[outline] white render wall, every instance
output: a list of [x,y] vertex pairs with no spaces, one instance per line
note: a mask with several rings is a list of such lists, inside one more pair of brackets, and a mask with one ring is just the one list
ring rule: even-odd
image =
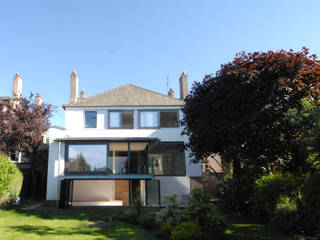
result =
[[[60,159],[58,153],[59,143],[53,141],[57,138],[77,137],[82,138],[98,137],[109,138],[158,138],[162,141],[183,142],[188,144],[188,136],[181,136],[182,128],[168,128],[146,129],[138,129],[138,110],[150,110],[177,109],[177,107],[141,107],[137,108],[121,107],[80,108],[76,108],[65,108],[65,126],[66,130],[56,129],[50,129],[50,141],[48,171],[47,194],[47,200],[56,200],[58,195],[59,188],[58,183],[58,177],[64,175],[64,159],[65,145],[60,142]],[[182,177],[157,177],[160,181],[161,196],[177,193],[182,200],[183,196],[190,193],[190,177],[201,177],[201,165],[199,164],[190,163],[189,153],[185,150],[186,168],[186,176]],[[108,129],[108,110],[123,110],[125,109],[134,110],[134,125],[135,129]],[[97,128],[84,128],[84,111],[97,111]],[[182,111],[179,111],[180,120],[182,116]]]

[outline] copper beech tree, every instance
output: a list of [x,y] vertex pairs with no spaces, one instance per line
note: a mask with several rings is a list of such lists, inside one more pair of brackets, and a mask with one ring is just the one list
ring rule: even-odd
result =
[[223,160],[233,164],[233,177],[241,176],[241,171],[245,166],[268,167],[269,163],[282,159],[288,162],[293,161],[291,154],[291,140],[296,137],[299,130],[290,124],[285,116],[289,109],[297,109],[301,108],[300,102],[302,98],[307,98],[319,105],[320,81],[320,63],[315,55],[310,55],[307,48],[297,52],[292,50],[288,51],[283,50],[277,51],[247,53],[241,52],[232,62],[222,65],[216,75],[207,75],[203,81],[194,83],[190,94],[186,99],[186,103],[183,110],[184,116],[182,123],[184,127],[184,134],[188,135],[190,139],[189,147],[195,157],[196,162],[214,153],[221,154]]
[[43,141],[43,137],[49,127],[49,119],[52,115],[53,105],[43,103],[37,104],[35,97],[31,94],[29,98],[19,97],[13,99],[9,102],[0,104],[0,151],[7,154],[15,150],[31,153],[38,150]]

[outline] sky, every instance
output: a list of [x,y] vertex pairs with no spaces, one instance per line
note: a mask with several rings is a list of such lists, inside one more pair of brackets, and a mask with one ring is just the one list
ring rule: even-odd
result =
[[41,94],[45,102],[58,106],[51,120],[52,125],[64,126],[64,113],[61,105],[69,103],[70,93],[70,74],[75,68],[78,73],[80,89],[84,88],[88,97],[129,83],[167,95],[167,81],[175,91],[175,96],[179,97],[178,79],[184,70],[188,75],[190,89],[193,82],[202,80],[205,75],[215,73],[222,64],[232,61],[236,53],[242,51],[246,52],[291,49],[298,51],[304,46],[308,48],[312,54],[320,55],[320,0],[314,0],[156,0],[113,0],[83,0],[19,1],[11,0],[0,2],[0,96],[10,96],[12,92],[12,79],[15,73],[20,73],[23,80],[23,95],[28,96],[30,92]]

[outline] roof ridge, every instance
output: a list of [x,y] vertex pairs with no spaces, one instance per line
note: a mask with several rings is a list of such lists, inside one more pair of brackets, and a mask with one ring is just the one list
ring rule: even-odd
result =
[[174,99],[180,101],[184,102],[183,101],[183,100],[179,98],[173,98],[167,95],[162,94],[158,92],[141,87],[130,83],[126,83],[128,84],[122,85],[122,86],[111,89],[98,94],[87,98],[81,101],[81,103],[86,103],[87,101],[95,98],[115,90],[122,88],[126,86],[131,86],[142,89],[143,90],[151,92],[151,93],[158,94],[158,95],[166,97],[170,99]]

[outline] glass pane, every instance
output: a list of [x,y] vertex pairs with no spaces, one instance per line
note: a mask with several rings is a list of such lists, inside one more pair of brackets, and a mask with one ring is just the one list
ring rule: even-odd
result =
[[132,129],[133,127],[133,111],[123,111],[122,114],[122,128],[128,129]]
[[157,127],[159,126],[158,119],[158,112],[156,111],[141,111],[140,114],[140,127],[148,127],[152,128],[153,127]]
[[163,127],[178,127],[178,111],[161,111],[160,114],[160,126]]
[[121,112],[109,112],[109,119],[110,123],[109,124],[110,128],[120,128],[120,118],[121,118],[120,116]]
[[125,143],[111,143],[109,144],[108,161],[108,169],[110,173],[117,174],[122,174],[129,173],[128,150],[128,144],[127,142]]
[[73,171],[90,171],[94,172],[101,171],[106,171],[107,153],[106,155],[107,150],[107,146],[105,145],[93,145],[87,144],[89,145],[69,145],[68,148],[68,171],[72,172]]
[[155,144],[149,148],[149,160],[153,165],[153,170],[155,175],[179,176],[185,175],[186,173],[185,159],[184,144],[182,143],[171,143],[165,142],[167,143],[159,143]]
[[148,180],[146,181],[147,201],[147,205],[160,205],[159,198],[159,180]]
[[85,127],[88,128],[96,128],[96,124],[97,112],[93,111],[89,111],[85,112]]
[[130,166],[131,170],[130,173],[134,173],[141,174],[147,173],[147,161],[148,155],[147,148],[148,144],[146,143],[130,143]]

